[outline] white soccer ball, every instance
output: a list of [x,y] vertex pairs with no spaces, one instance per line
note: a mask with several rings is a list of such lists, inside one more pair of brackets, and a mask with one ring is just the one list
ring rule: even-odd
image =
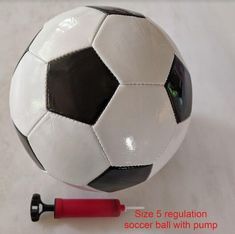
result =
[[10,94],[10,106],[11,116],[21,141],[32,158],[38,166],[52,176],[62,181],[75,186],[110,192],[124,189],[142,182],[148,179],[164,166],[177,150],[185,135],[190,120],[192,101],[192,92],[190,76],[178,51],[165,32],[142,15],[134,12],[116,8],[104,7],[82,7],[63,13],[47,22],[33,40],[21,59],[16,69],[12,80]]

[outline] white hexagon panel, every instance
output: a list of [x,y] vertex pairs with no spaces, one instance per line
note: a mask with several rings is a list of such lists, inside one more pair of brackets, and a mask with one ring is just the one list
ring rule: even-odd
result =
[[79,50],[90,46],[96,33],[98,29],[105,17],[105,14],[101,12],[91,8],[81,7],[67,12],[56,17],[47,22],[37,36],[28,49],[34,54],[47,62],[58,58],[69,53],[72,53]]
[[152,164],[157,157],[159,157],[166,147],[172,136],[175,128],[177,124],[174,115],[171,104],[164,86],[156,85],[120,85],[105,111],[98,120],[94,126],[97,135],[112,165],[119,166],[145,165]]
[[95,50],[112,72],[117,78],[121,84],[164,84],[169,73],[174,56],[174,50],[169,42],[158,28],[145,18],[135,17],[129,17],[118,15],[111,15],[106,18],[97,34],[93,43],[93,46]]
[[[11,82],[10,101],[10,106],[15,108],[10,108],[11,114],[12,119],[19,129],[24,135],[28,135],[32,128],[37,122],[46,112],[46,83],[47,65],[42,61],[31,54],[32,53],[27,52],[23,57],[18,65]],[[27,66],[24,65],[27,64]]]
[[35,154],[41,163],[52,176],[68,183],[83,186],[87,185],[90,181],[96,177],[109,167],[109,162],[103,152],[101,146],[97,143],[97,139],[93,129],[89,125],[61,116],[57,114],[48,112],[41,120],[33,130],[28,137],[29,142]]
[[68,184],[78,187],[109,192],[125,189],[143,182],[160,169],[172,156],[183,140],[191,114],[192,94],[190,75],[178,53],[164,32],[142,15],[135,12],[117,8],[91,6],[76,9],[57,16],[45,24],[29,46],[16,68],[12,81],[10,95],[10,107],[12,119],[20,139],[28,153],[37,165],[54,177]]

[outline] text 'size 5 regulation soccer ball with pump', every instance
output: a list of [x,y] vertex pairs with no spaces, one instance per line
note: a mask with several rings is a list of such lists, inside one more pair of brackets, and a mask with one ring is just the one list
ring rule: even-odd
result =
[[22,57],[16,69],[12,80],[10,94],[10,106],[11,116],[21,141],[31,157],[38,166],[52,176],[69,184],[87,189],[111,192],[127,188],[138,184],[151,177],[164,166],[176,151],[184,138],[190,120],[192,101],[192,92],[190,76],[177,49],[166,33],[141,14],[117,8],[92,6],[79,8],[63,13],[47,22],[33,40]]

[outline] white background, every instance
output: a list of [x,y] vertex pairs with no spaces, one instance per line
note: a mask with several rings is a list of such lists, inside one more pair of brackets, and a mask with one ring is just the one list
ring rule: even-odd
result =
[[[126,204],[142,206],[151,210],[157,209],[186,210],[194,209],[207,211],[210,217],[208,221],[218,222],[219,228],[213,232],[201,230],[197,232],[189,230],[184,233],[218,233],[229,234],[234,233],[235,191],[235,50],[235,2],[229,1],[210,1],[206,2],[200,1],[163,1],[47,1],[9,1],[0,1],[0,157],[0,234],[55,233],[127,233],[122,227],[125,221],[137,221],[131,212],[117,219],[72,219],[54,220],[52,215],[43,215],[39,223],[31,223],[29,213],[29,207],[31,196],[34,192],[40,192],[45,202],[52,202],[54,197],[116,197]],[[28,44],[45,21],[59,13],[77,6],[90,4],[113,5],[138,11],[151,18],[167,32],[175,42],[181,51],[191,73],[194,93],[192,120],[186,139],[172,160],[155,176],[151,180],[131,189],[111,194],[85,192],[58,182],[40,171],[29,158],[20,143],[13,128],[9,115],[8,100],[9,84],[15,66]],[[159,233],[182,233],[179,231],[159,231]],[[158,233],[154,229],[147,233]],[[139,233],[145,233],[141,229]]]

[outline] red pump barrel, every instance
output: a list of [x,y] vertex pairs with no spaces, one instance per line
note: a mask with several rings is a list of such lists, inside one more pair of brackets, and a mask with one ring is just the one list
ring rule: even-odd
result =
[[56,198],[55,201],[54,217],[56,218],[71,217],[116,217],[120,216],[121,212],[125,211],[125,205],[121,204],[119,200],[117,199],[64,199]]

